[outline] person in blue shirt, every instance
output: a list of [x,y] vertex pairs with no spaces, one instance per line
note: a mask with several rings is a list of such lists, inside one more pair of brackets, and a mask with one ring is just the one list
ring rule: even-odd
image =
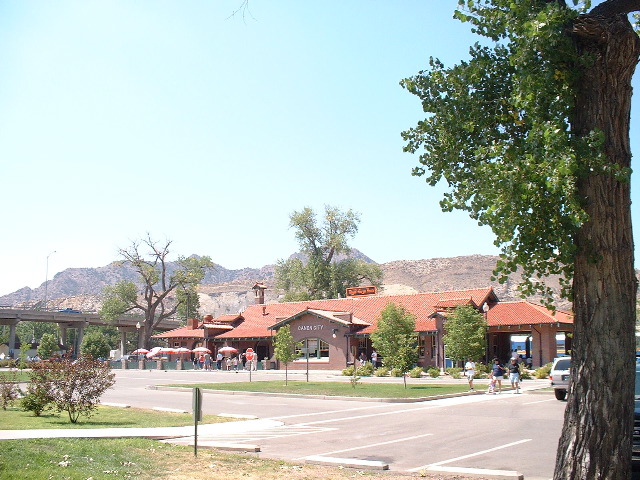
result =
[[494,358],[492,368],[492,378],[496,381],[498,389],[498,393],[501,393],[501,385],[504,378],[505,369],[502,366],[497,358]]

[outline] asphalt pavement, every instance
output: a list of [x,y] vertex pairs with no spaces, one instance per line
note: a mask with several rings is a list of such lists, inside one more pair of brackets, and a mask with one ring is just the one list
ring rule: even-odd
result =
[[[218,424],[197,424],[197,444],[199,448],[213,448],[232,451],[261,452],[261,442],[246,439],[274,438],[274,432],[287,432],[286,435],[308,435],[321,430],[311,422],[301,423],[297,425],[287,425],[286,416],[273,416],[266,418],[236,413],[230,413],[237,420]],[[133,403],[122,402],[115,391],[108,394],[103,404],[123,407],[138,406],[143,402],[148,409],[154,402],[149,394],[162,387],[164,395],[170,395],[169,389],[183,400],[178,408],[166,407],[154,407],[159,410],[176,411],[190,411],[190,395],[185,396],[185,390],[157,386],[168,383],[231,382],[249,380],[249,375],[256,381],[262,379],[285,379],[284,371],[230,372],[185,371],[181,372],[145,371],[116,371],[118,383],[131,383],[148,393],[138,398],[133,395],[129,396]],[[0,439],[51,438],[103,438],[144,437],[173,443],[193,446],[195,442],[195,429],[192,425],[185,427],[140,428],[108,428],[73,430],[69,429],[25,430],[0,430]],[[364,469],[389,469],[389,462],[373,458],[353,456],[349,458],[332,455],[328,452],[323,455],[309,455],[294,459],[314,463],[349,466]],[[515,470],[461,467],[455,468],[444,465],[427,465],[428,469],[440,473],[466,474],[471,477],[476,473],[484,478],[507,479],[524,479],[523,475]],[[489,400],[498,396],[485,395],[487,381],[476,380],[476,391],[430,401],[439,404],[455,403],[466,397],[478,397],[474,400]],[[342,376],[340,371],[309,371],[309,379],[315,381],[350,381],[349,377]],[[547,380],[525,380],[523,384],[523,393],[529,394],[549,386]],[[448,378],[432,379],[409,379],[409,383],[459,383],[462,381]],[[361,382],[399,382],[397,378],[362,377]],[[286,374],[290,380],[307,379],[307,371],[291,371]],[[360,398],[331,398],[335,402],[343,401],[361,404],[364,400]],[[237,393],[239,398],[257,395],[263,400],[265,394]],[[506,389],[501,395],[506,398],[516,393]],[[424,399],[406,399],[407,403],[421,402],[427,404]],[[283,410],[291,409],[286,401]],[[372,407],[353,407],[352,410]],[[424,437],[431,434],[416,435],[416,437]],[[312,412],[299,415],[314,415]],[[384,399],[375,401],[388,403]],[[227,399],[230,392],[224,392]]]

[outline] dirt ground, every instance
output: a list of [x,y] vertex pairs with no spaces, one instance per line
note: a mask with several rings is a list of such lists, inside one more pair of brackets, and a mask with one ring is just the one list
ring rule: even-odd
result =
[[253,454],[242,455],[225,453],[207,449],[200,449],[196,458],[193,453],[177,452],[154,452],[164,458],[157,458],[165,467],[166,476],[156,478],[179,480],[211,480],[211,478],[230,478],[246,480],[309,480],[313,479],[332,480],[356,479],[369,480],[406,480],[414,478],[419,478],[429,480],[483,480],[480,478],[455,475],[431,474],[424,472],[409,474],[387,471],[372,471],[349,468],[302,464],[292,464],[282,461],[261,458]]

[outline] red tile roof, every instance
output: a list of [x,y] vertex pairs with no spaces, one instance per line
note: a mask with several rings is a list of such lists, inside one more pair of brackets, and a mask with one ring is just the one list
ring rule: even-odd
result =
[[501,302],[491,307],[487,314],[487,321],[489,326],[523,325],[534,324],[547,324],[556,323],[573,324],[573,316],[568,312],[560,310],[556,310],[555,315],[548,309],[544,306],[526,301],[519,301],[517,302]]
[[428,317],[436,311],[436,305],[440,302],[449,302],[455,299],[464,304],[471,301],[477,305],[482,305],[486,300],[490,303],[496,302],[497,298],[491,287],[477,289],[425,293],[406,295],[355,297],[297,302],[262,304],[250,305],[242,314],[244,320],[231,331],[220,334],[216,338],[220,339],[272,337],[269,327],[287,318],[309,309],[324,310],[331,312],[349,312],[355,317],[369,324],[357,333],[368,334],[376,330],[378,317],[387,304],[393,303],[402,307],[416,317],[416,332],[436,331],[436,320]]
[[179,328],[158,334],[151,336],[154,338],[185,338],[204,339],[204,329],[193,329],[185,326]]

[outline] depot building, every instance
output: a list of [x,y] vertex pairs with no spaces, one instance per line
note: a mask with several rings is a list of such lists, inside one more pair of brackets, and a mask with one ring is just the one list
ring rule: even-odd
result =
[[351,364],[362,354],[369,360],[373,351],[370,336],[376,329],[382,310],[390,303],[400,306],[415,317],[420,366],[444,368],[449,365],[443,340],[447,318],[457,306],[468,305],[474,307],[486,318],[488,324],[487,347],[484,362],[496,357],[506,362],[512,354],[514,337],[521,341],[518,350],[519,354],[531,359],[534,367],[543,365],[553,360],[559,353],[558,337],[565,338],[564,344],[560,346],[563,352],[571,349],[570,339],[573,328],[573,319],[570,313],[557,310],[553,312],[545,307],[528,301],[500,302],[491,287],[474,289],[399,295],[379,295],[374,287],[350,288],[346,298],[268,304],[264,302],[266,286],[257,282],[253,287],[256,302],[241,313],[217,316],[206,315],[202,321],[190,319],[186,326],[153,336],[168,341],[170,347],[185,347],[191,349],[201,346],[208,348],[215,354],[221,347],[230,346],[242,353],[252,348],[262,368],[281,368],[274,356],[273,337],[282,326],[289,325],[294,340],[302,343],[301,356],[287,367],[291,369],[340,370]]

